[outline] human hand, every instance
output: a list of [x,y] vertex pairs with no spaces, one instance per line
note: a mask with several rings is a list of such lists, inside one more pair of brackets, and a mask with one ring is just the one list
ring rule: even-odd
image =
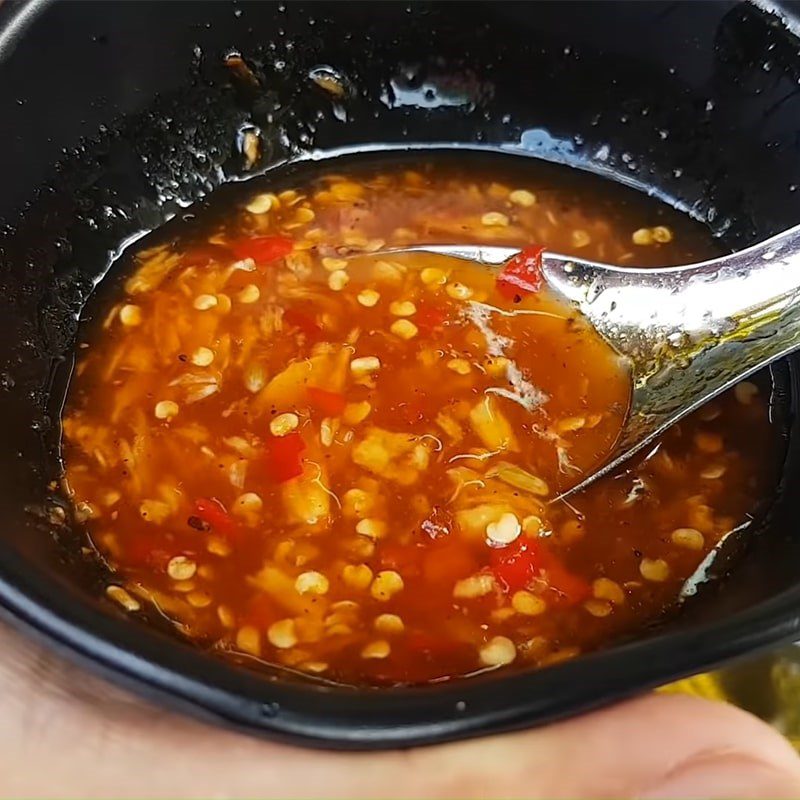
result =
[[0,625],[0,796],[107,798],[193,797],[416,798],[526,797],[531,798],[800,798],[800,761],[786,741],[756,718],[732,707],[683,696],[651,695],[543,728],[406,751],[352,754],[311,751],[265,741],[214,727],[153,706],[85,672],[7,628]]

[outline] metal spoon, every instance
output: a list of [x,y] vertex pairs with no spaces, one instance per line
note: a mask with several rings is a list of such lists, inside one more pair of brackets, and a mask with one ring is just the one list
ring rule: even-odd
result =
[[[550,289],[577,309],[628,362],[632,380],[631,404],[623,429],[603,464],[560,497],[576,493],[618,466],[678,420],[760,368],[800,347],[800,225],[763,242],[731,255],[691,265],[654,269],[622,268],[547,252],[542,259],[543,276]],[[392,252],[427,252],[499,267],[520,251],[515,248],[478,245],[421,245],[399,249]]]

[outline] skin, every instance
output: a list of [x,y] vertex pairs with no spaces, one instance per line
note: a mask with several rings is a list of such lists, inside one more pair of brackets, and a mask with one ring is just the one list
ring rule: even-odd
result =
[[785,740],[758,719],[730,706],[685,696],[651,695],[540,729],[427,748],[372,754],[338,754],[293,748],[226,731],[153,706],[85,672],[6,627],[0,626],[0,796],[100,798],[211,797],[350,798],[416,797],[443,798],[503,797],[550,798],[800,798],[800,760]]

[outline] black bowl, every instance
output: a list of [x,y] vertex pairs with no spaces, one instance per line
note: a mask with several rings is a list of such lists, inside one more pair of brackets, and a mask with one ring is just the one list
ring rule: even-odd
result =
[[[678,613],[633,639],[558,666],[413,689],[360,690],[307,680],[280,670],[249,670],[195,649],[165,627],[127,618],[100,596],[101,571],[78,555],[79,531],[58,519],[51,482],[58,477],[58,407],[75,340],[77,314],[122,242],[162,223],[220,185],[246,175],[237,143],[248,126],[264,137],[261,170],[317,152],[367,149],[376,143],[401,148],[423,145],[478,147],[561,162],[651,191],[705,222],[726,248],[738,248],[788,227],[800,218],[799,43],[792,33],[795,9],[735,2],[413,3],[156,3],[6,2],[0,6],[0,219],[0,418],[8,421],[0,446],[0,600],[9,617],[72,655],[147,695],[256,732],[299,743],[340,748],[371,748],[427,743],[528,726],[584,710],[799,635],[800,553],[796,414],[798,362],[794,359],[775,365],[773,410],[781,419],[788,443],[779,485],[741,545],[744,555]],[[322,64],[346,75],[349,96],[337,106],[309,83],[308,72]],[[231,75],[221,58],[233,48],[243,53],[258,83]]]

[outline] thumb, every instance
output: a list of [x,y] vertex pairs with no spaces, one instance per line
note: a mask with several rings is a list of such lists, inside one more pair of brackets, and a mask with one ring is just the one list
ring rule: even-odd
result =
[[[723,703],[714,703],[690,696],[654,694],[536,730],[450,746],[461,769],[451,771],[459,777],[453,793],[444,787],[439,795],[550,798],[640,798],[648,800],[737,800],[741,798],[800,798],[800,759],[783,737],[752,715]],[[418,751],[420,757],[438,761],[432,773],[444,777],[448,772],[442,750]]]

